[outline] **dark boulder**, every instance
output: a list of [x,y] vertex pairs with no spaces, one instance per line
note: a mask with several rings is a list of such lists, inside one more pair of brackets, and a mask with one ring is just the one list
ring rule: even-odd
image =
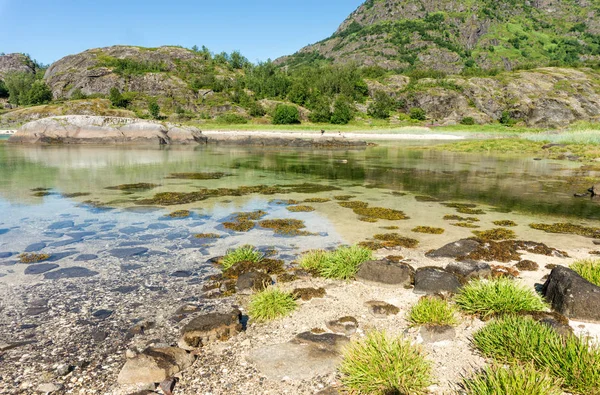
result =
[[446,292],[455,293],[460,289],[461,283],[457,277],[457,276],[441,268],[435,267],[426,267],[417,269],[415,276],[415,284],[414,293],[434,294]]
[[387,260],[380,260],[376,261],[367,261],[362,264],[356,276],[357,280],[368,284],[372,284],[381,286],[404,287],[408,287],[413,283],[415,270],[410,265],[403,263],[392,262]]
[[593,284],[583,278],[574,271],[566,267],[558,266],[553,269],[543,287],[542,293],[554,310],[571,319],[596,322],[600,322],[600,287]]
[[480,247],[480,243],[478,241],[470,239],[464,239],[451,243],[450,243],[436,250],[431,251],[426,254],[427,257],[432,258],[456,258],[468,255],[479,247]]
[[484,262],[480,262],[471,260],[467,260],[465,261],[460,261],[452,262],[446,266],[445,270],[450,273],[456,275],[461,281],[461,282],[465,283],[472,279],[481,278],[487,278],[492,276],[492,270],[490,265]]

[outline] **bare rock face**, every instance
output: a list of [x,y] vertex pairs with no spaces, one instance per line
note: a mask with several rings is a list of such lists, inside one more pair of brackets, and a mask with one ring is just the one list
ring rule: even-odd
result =
[[134,143],[167,144],[190,144],[203,142],[205,139],[202,135],[201,131],[193,127],[185,127],[130,118],[107,117],[97,116],[71,115],[46,118],[30,122],[22,126],[8,141],[12,143],[38,144],[42,143],[57,144],[119,144]]
[[558,266],[551,271],[551,273],[543,287],[542,292],[548,302],[551,303],[553,309],[568,318],[572,319],[585,321],[600,322],[600,287],[586,280],[574,271],[566,267]]
[[14,54],[9,54],[0,56],[0,81],[7,73],[16,72],[22,72],[34,74],[36,72],[34,63],[32,62],[30,58],[22,54],[16,53]]
[[191,366],[194,361],[194,356],[179,348],[173,347],[168,348],[148,348],[141,353],[130,359],[126,362],[118,376],[118,384],[125,384],[158,383]]
[[201,347],[210,342],[219,341],[225,341],[234,336],[242,330],[242,326],[240,322],[241,314],[239,310],[235,309],[228,313],[208,313],[195,318],[184,327],[181,332],[181,337],[178,343],[179,347],[188,350],[193,350]]

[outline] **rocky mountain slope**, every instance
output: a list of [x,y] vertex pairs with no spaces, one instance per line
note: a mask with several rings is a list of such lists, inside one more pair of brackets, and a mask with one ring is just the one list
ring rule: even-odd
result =
[[293,64],[316,58],[326,58],[338,62],[354,61],[362,65],[378,65],[388,69],[428,68],[454,74],[470,69],[499,69],[510,70],[527,64],[544,65],[561,65],[600,59],[600,0],[517,0],[505,1],[483,0],[456,1],[452,0],[367,0],[347,18],[332,36],[320,42],[302,49],[296,54],[280,61]]
[[34,62],[27,56],[23,54],[17,53],[12,54],[0,55],[0,81],[7,73],[14,72],[24,72],[28,73],[35,74],[37,68]]

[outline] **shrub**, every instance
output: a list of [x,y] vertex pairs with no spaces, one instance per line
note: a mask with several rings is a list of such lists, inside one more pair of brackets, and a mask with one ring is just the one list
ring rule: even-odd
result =
[[248,104],[247,108],[248,110],[248,114],[253,117],[261,117],[265,115],[266,113],[265,109],[263,107],[260,103],[255,100],[251,100]]
[[499,123],[506,126],[511,126],[515,124],[516,122],[512,117],[509,111],[503,111],[499,120]]
[[53,96],[52,92],[45,82],[41,80],[37,80],[32,84],[30,88],[27,92],[25,96],[25,104],[30,105],[37,105],[49,103],[52,100]]
[[9,102],[16,105],[36,105],[48,103],[52,100],[53,96],[52,92],[43,80],[37,80],[33,74],[24,72],[12,72],[6,74],[4,77],[4,90],[8,92]]
[[124,108],[128,106],[129,104],[129,100],[124,97],[121,93],[118,88],[114,87],[110,90],[109,96],[109,100],[110,100],[112,105],[116,107]]
[[341,380],[345,387],[354,393],[365,394],[408,394],[415,395],[427,393],[427,387],[432,384],[431,369],[431,363],[426,360],[420,347],[411,344],[409,340],[399,338],[389,339],[385,332],[371,332],[364,339],[354,342],[345,350],[339,370],[342,375]]
[[323,123],[330,122],[332,113],[331,114],[330,106],[329,102],[325,99],[319,99],[313,106],[310,114],[309,115],[309,121],[316,123]]
[[510,279],[501,277],[493,280],[475,280],[464,286],[454,300],[460,308],[467,313],[472,314],[477,314],[486,319],[493,315],[498,314],[514,313],[521,311],[543,311],[546,307],[540,296],[523,286],[519,285]]
[[215,120],[217,123],[226,124],[244,124],[248,123],[248,120],[244,117],[238,114],[232,113],[226,113],[228,114],[223,114],[218,116]]
[[463,125],[475,125],[475,121],[473,117],[465,117],[459,122]]
[[574,263],[569,267],[576,272],[581,276],[592,283],[596,285],[600,286],[600,260],[585,259],[583,260],[579,260]]
[[275,109],[273,116],[273,124],[279,125],[288,124],[296,124],[300,123],[300,120],[298,108],[292,105],[287,105],[279,104]]
[[71,94],[70,99],[73,100],[83,100],[88,98],[87,95],[84,94],[80,88],[76,88]]
[[292,293],[284,292],[276,288],[269,288],[252,296],[249,303],[248,312],[249,317],[259,322],[270,321],[280,317],[287,316],[297,308],[297,304]]
[[341,279],[346,280],[354,277],[362,263],[368,260],[372,259],[372,250],[358,246],[353,246],[349,247],[345,246],[333,251],[314,250],[304,254],[300,260],[300,266],[305,269],[326,278]]
[[251,245],[245,245],[234,250],[229,250],[226,254],[222,259],[220,263],[224,271],[227,270],[236,264],[242,262],[251,262],[258,263],[264,259],[264,254]]
[[395,103],[393,99],[386,93],[382,91],[377,91],[374,95],[372,103],[368,107],[367,111],[368,115],[374,118],[381,119],[385,119],[389,118],[390,114],[395,108]]
[[486,368],[469,378],[465,378],[461,384],[461,388],[464,390],[466,395],[498,395],[502,394],[519,395],[560,395],[563,393],[560,388],[562,381],[552,377],[546,372],[538,372],[531,363],[523,366],[516,365],[509,368],[497,365]]
[[492,358],[502,363],[514,364],[523,363],[533,363],[536,368],[546,370],[551,375],[564,380],[563,389],[573,393],[589,395],[600,395],[600,351],[596,346],[592,346],[588,340],[582,340],[575,336],[562,337],[553,329],[549,326],[535,321],[529,317],[508,316],[493,321],[474,334],[473,343],[484,356]]
[[419,108],[411,108],[409,113],[410,119],[422,121],[426,120],[426,113],[423,109]]
[[338,98],[334,104],[334,110],[331,116],[330,122],[333,124],[346,124],[350,122],[353,118],[353,111],[352,107],[346,99]]
[[408,320],[413,326],[426,325],[446,325],[453,326],[458,324],[458,320],[456,316],[457,312],[456,308],[450,305],[447,301],[437,297],[423,297],[410,309],[408,316]]
[[0,80],[0,98],[7,98],[9,97],[9,93],[8,89],[5,84],[3,80]]
[[160,107],[157,102],[156,98],[150,98],[148,102],[148,109],[150,114],[154,119],[158,119],[160,115]]

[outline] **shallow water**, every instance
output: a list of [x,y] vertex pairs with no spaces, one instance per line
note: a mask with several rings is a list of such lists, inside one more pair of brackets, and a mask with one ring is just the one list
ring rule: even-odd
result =
[[[529,229],[528,223],[540,220],[547,222],[563,220],[592,225],[600,218],[599,201],[573,198],[573,193],[582,191],[572,180],[594,178],[595,172],[581,172],[579,164],[520,157],[450,153],[412,147],[431,143],[403,143],[396,142],[360,150],[319,151],[288,149],[260,149],[221,147],[25,147],[0,144],[0,264],[0,281],[28,281],[39,278],[40,272],[24,277],[15,265],[19,252],[51,253],[58,270],[65,265],[89,266],[90,257],[118,262],[127,259],[155,261],[167,256],[176,262],[171,267],[185,270],[190,268],[190,251],[206,260],[238,245],[253,244],[265,249],[275,248],[280,256],[289,262],[301,251],[314,248],[331,248],[343,243],[354,243],[384,232],[383,226],[399,226],[398,232],[420,240],[422,247],[436,247],[452,239],[472,236],[471,229],[453,227],[441,217],[457,212],[434,201],[418,201],[415,196],[427,195],[448,202],[474,202],[486,211],[477,225],[483,229],[495,227],[490,222],[499,219],[517,220],[517,235],[543,241],[560,237]],[[304,183],[335,187],[339,190],[312,193],[294,192],[274,195],[218,196],[182,205],[163,207],[139,202],[162,192],[188,192],[261,185],[298,185]],[[309,236],[284,237],[259,227],[245,233],[229,231],[222,226],[235,212],[259,210],[269,213],[264,219],[293,218],[304,220]],[[411,219],[399,221],[362,222],[350,209],[340,207],[335,196],[350,195],[371,205],[404,211]],[[278,199],[302,201],[313,197],[330,198],[327,203],[308,203],[316,211],[293,213]],[[190,173],[218,171],[227,175],[219,179],[197,180],[169,178],[173,173]],[[418,224],[446,228],[444,235],[425,235],[410,232]],[[157,184],[150,190],[123,191],[105,188],[134,183]],[[171,220],[166,214],[179,209],[192,210],[192,217]],[[217,233],[224,237],[214,240],[194,238],[196,233]],[[36,196],[36,190],[47,189],[47,196]],[[122,252],[118,249],[134,247],[139,250]],[[74,193],[86,193],[78,197],[64,197]]]

